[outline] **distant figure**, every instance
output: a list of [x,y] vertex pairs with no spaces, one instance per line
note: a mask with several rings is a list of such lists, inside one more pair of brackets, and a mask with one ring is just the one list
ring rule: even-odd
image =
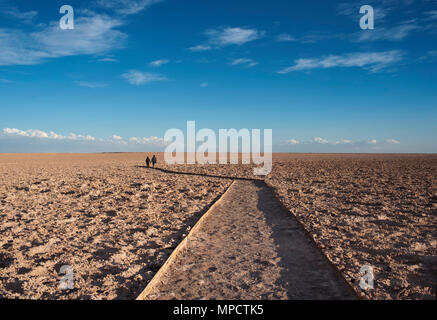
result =
[[152,162],[153,168],[157,162],[156,156],[154,154],[152,158]]
[[145,159],[147,167],[151,166],[150,165],[150,161],[151,161],[149,157],[147,155],[146,161]]

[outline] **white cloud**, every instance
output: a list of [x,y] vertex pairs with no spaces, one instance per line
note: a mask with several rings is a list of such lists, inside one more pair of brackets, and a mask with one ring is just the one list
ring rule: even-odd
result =
[[354,143],[350,140],[346,139],[341,139],[343,140],[337,141],[333,144],[350,144]]
[[207,45],[199,45],[191,47],[190,46],[189,50],[195,52],[207,51],[212,49],[211,46]]
[[150,66],[155,67],[159,67],[170,62],[169,61],[168,59],[158,59],[160,60],[156,60],[149,63]]
[[385,17],[386,17],[392,9],[387,6],[389,1],[384,1],[378,0],[374,3],[368,0],[367,3],[363,3],[361,1],[351,1],[339,4],[337,8],[337,13],[340,15],[345,15],[358,22],[363,15],[359,12],[361,6],[365,4],[372,5],[374,12],[374,19],[380,23],[384,21]]
[[[128,35],[116,29],[127,22],[122,16],[139,13],[154,4],[162,0],[96,0],[95,5],[113,11],[112,16],[105,14],[99,14],[87,9],[82,9],[75,17],[75,28],[71,30],[63,30],[59,28],[59,21],[56,20],[48,24],[40,24],[35,27],[38,31],[26,32],[18,29],[6,28],[0,28],[0,65],[31,65],[43,63],[50,59],[68,56],[83,55],[102,55],[112,50],[122,48]],[[0,8],[0,14],[27,22],[31,21],[37,16],[37,11],[21,12],[14,7],[4,6]],[[104,58],[97,61],[114,62],[118,60],[110,58]]]
[[53,56],[63,56],[85,54],[100,54],[119,46],[118,42],[124,40],[126,36],[115,28],[122,25],[121,21],[105,15],[95,15],[91,16],[83,16],[75,19],[75,29],[66,31],[59,28],[58,22],[54,23],[48,28],[40,32],[36,32],[32,34],[34,40],[38,43]]
[[428,16],[424,19],[429,20],[437,20],[437,10],[433,10],[431,11],[425,12],[425,15]]
[[287,143],[292,145],[296,145],[300,143],[298,140],[294,139],[291,139],[287,141]]
[[102,7],[108,9],[112,10],[119,14],[124,15],[129,15],[136,14],[146,9],[150,6],[157,3],[161,2],[163,0],[97,0],[97,4]]
[[264,32],[253,29],[248,29],[236,27],[232,28],[228,26],[227,28],[215,29],[211,29],[206,31],[205,33],[208,37],[210,42],[219,46],[237,45],[241,45],[261,38],[264,34]]
[[320,137],[315,137],[314,140],[314,142],[321,144],[325,144],[329,143],[329,141]]
[[0,134],[0,136],[6,136],[12,138],[25,138],[37,140],[47,140],[71,142],[78,141],[114,145],[125,145],[129,144],[134,145],[164,146],[168,144],[163,139],[155,136],[147,137],[133,137],[128,139],[124,139],[118,135],[113,135],[108,139],[98,139],[90,135],[84,135],[72,133],[69,136],[58,134],[52,131],[48,132],[36,129],[22,130],[15,128],[4,128]]
[[258,63],[252,59],[248,58],[237,58],[239,59],[235,59],[229,64],[234,65],[243,65],[247,67],[252,67],[259,64]]
[[427,52],[422,56],[417,59],[421,62],[428,61],[432,61],[436,59],[437,57],[437,50],[432,50]]
[[50,25],[41,27],[39,31],[31,32],[30,33],[15,29],[0,29],[0,65],[28,65],[39,64],[44,62],[51,58],[79,55],[93,55],[102,54],[111,50],[122,47],[127,35],[115,29],[123,24],[121,21],[105,15],[92,14],[79,16],[75,20],[75,29],[71,30],[63,30],[59,28],[59,21],[53,22]]
[[0,15],[9,18],[25,23],[31,23],[38,14],[38,12],[33,10],[31,11],[23,12],[18,9],[18,8],[10,6],[0,6]]
[[376,139],[372,139],[372,140],[366,142],[366,143],[375,145],[376,143],[377,145],[377,140]]
[[432,51],[429,51],[425,54],[432,57],[437,57],[437,50],[430,50]]
[[107,84],[106,83],[98,82],[94,82],[80,81],[76,81],[75,83],[80,86],[84,87],[93,88],[102,88],[107,86]]
[[205,51],[210,50],[214,48],[218,48],[233,45],[242,45],[249,42],[256,40],[264,36],[264,32],[256,29],[243,28],[237,27],[223,27],[225,28],[210,29],[204,32],[204,33],[208,39],[206,44],[202,44],[189,48],[189,50],[194,51]]
[[[421,12],[423,11],[420,5],[408,8],[406,7],[415,4],[415,0],[368,0],[365,4],[360,0],[356,1],[351,1],[339,4],[337,10],[338,14],[348,16],[357,23],[363,15],[359,13],[359,8],[364,4],[371,5],[374,10],[375,29],[371,30],[364,30],[354,33],[352,40],[360,42],[365,41],[375,41],[379,40],[396,41],[402,40],[414,32],[425,29],[420,24],[437,18],[437,11]],[[417,17],[408,21],[402,21],[396,25],[392,19],[398,16],[402,16],[401,11],[404,13],[408,12],[410,17]],[[391,17],[390,22],[385,18]],[[424,18],[420,17],[425,14]]]
[[309,59],[301,59],[295,60],[295,64],[293,66],[282,69],[278,73],[283,74],[295,71],[318,69],[324,69],[338,67],[358,67],[370,70],[372,72],[378,72],[402,60],[404,55],[402,51],[396,50],[391,51],[377,52],[351,53],[344,55],[331,55],[319,58]]
[[401,143],[397,140],[393,139],[387,139],[386,142],[390,144],[396,144],[396,145]]
[[112,135],[111,139],[121,141],[119,140],[123,140],[124,139],[120,136],[116,135]]
[[[385,40],[388,41],[400,41],[411,35],[415,32],[422,31],[427,31],[436,32],[437,26],[433,23],[437,18],[437,10],[426,11],[422,10],[427,6],[417,4],[417,2],[435,2],[435,0],[424,0],[420,1],[408,0],[368,0],[365,4],[361,0],[355,1],[344,2],[338,5],[338,14],[345,15],[349,17],[357,23],[363,15],[359,13],[359,8],[364,4],[371,5],[374,10],[375,29],[371,30],[364,30],[354,33],[351,40],[356,42]],[[407,12],[409,17],[415,17],[408,21],[393,21],[398,17],[404,17]],[[390,20],[386,19],[390,16]]]
[[[77,135],[73,133],[71,133],[70,136],[67,137],[67,139],[74,140],[82,140],[93,141],[97,140],[92,136],[88,135]],[[50,133],[53,134],[53,132]]]
[[281,42],[286,42],[297,41],[297,39],[296,39],[290,35],[288,34],[281,34],[276,37],[276,41]]
[[72,133],[68,136],[64,136],[51,131],[47,133],[47,132],[36,129],[30,129],[25,131],[15,128],[4,128],[2,131],[4,135],[11,136],[19,137],[36,138],[44,139],[65,140],[82,140],[93,141],[96,139],[89,135],[80,135]]
[[136,70],[131,70],[121,76],[126,79],[130,84],[137,85],[147,84],[148,83],[160,81],[164,81],[168,80],[166,77],[159,74],[149,73]]
[[319,137],[315,137],[313,140],[314,144],[315,143],[326,145],[356,145],[363,144],[363,141],[358,141],[354,142],[351,140],[347,139],[343,139],[336,141],[330,141],[326,139]]
[[155,136],[151,136],[153,137],[149,137],[145,138],[146,137],[141,138],[137,137],[131,137],[129,140],[129,141],[137,144],[148,145],[166,145],[167,143],[163,138],[159,138]]
[[112,135],[110,138],[109,143],[112,143],[120,145],[128,145],[128,141],[124,140],[121,136],[116,135]]
[[354,41],[360,42],[367,41],[374,41],[383,40],[394,41],[398,41],[402,40],[408,36],[414,31],[421,29],[417,24],[413,23],[402,24],[394,27],[389,28],[379,27],[373,30],[369,31],[370,30],[361,31],[355,34]]
[[118,62],[118,60],[114,58],[110,58],[109,57],[105,58],[97,59],[97,61],[102,62]]
[[201,87],[203,88],[208,87],[208,83],[201,83],[200,86]]

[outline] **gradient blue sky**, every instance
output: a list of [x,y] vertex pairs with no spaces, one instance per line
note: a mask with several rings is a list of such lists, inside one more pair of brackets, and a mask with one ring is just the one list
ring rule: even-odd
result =
[[[437,1],[388,0],[376,1],[314,1],[244,0],[224,1],[136,0],[46,1],[0,0],[0,152],[77,152],[161,150],[164,131],[174,127],[184,129],[188,120],[195,120],[197,128],[248,128],[273,129],[274,150],[290,152],[437,152]],[[59,29],[60,6],[70,4],[75,9],[75,30]],[[375,30],[361,30],[359,8],[367,3],[375,9]]]

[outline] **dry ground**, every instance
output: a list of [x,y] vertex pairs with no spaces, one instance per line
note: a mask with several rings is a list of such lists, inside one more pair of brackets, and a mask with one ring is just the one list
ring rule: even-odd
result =
[[[275,188],[281,200],[292,213],[300,220],[331,261],[342,271],[346,279],[365,297],[373,299],[435,299],[437,274],[437,156],[389,155],[363,155],[349,156],[345,155],[325,156],[314,155],[302,157],[279,157],[275,163],[273,174],[268,179],[268,183]],[[358,288],[359,271],[360,267],[367,264],[373,266],[375,274],[375,289],[364,293]]]
[[[169,175],[158,171],[151,171],[136,167],[145,156],[136,154],[108,154],[104,155],[0,155],[0,298],[61,299],[134,299],[143,289],[189,229],[231,182],[227,180],[192,176]],[[74,271],[75,290],[60,291],[58,285],[61,277],[58,273],[62,265],[70,265]]]
[[[0,155],[0,297],[45,298],[94,298],[99,299],[134,298],[144,287],[187,230],[230,183],[230,179],[220,179],[210,176],[253,177],[251,166],[233,165],[191,165],[163,166],[161,154],[158,159],[161,166],[169,170],[200,173],[206,176],[181,175],[138,168],[146,154],[107,154],[100,155]],[[273,172],[264,179],[274,190],[283,204],[296,216],[326,255],[362,297],[374,299],[434,299],[437,274],[437,189],[437,155],[335,155],[275,154]],[[70,264],[76,272],[76,289],[71,292],[60,292],[57,287],[60,276],[56,273],[62,264]],[[359,270],[365,263],[375,268],[375,289],[364,293],[358,288]]]
[[[266,183],[272,187],[280,200],[298,219],[330,260],[363,298],[378,299],[435,299],[437,272],[437,155],[331,154],[275,154],[273,158],[273,170],[265,179]],[[169,169],[215,175],[258,178],[252,174],[252,166],[219,165],[199,166],[180,165]],[[365,292],[358,287],[360,277],[359,270],[363,265],[370,265],[374,268],[375,278],[375,289]]]
[[298,222],[280,203],[263,181],[238,181],[234,182],[225,194],[214,206],[196,227],[181,247],[177,250],[159,276],[141,295],[141,299],[153,300],[158,299],[164,300],[173,299],[183,300],[202,299],[212,300],[305,299],[356,299],[356,294],[317,248]]

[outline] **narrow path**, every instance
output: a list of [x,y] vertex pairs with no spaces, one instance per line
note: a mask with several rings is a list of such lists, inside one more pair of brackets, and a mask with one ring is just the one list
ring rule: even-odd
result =
[[161,269],[138,299],[355,299],[356,295],[339,274],[318,249],[304,231],[294,216],[284,209],[264,182],[239,180],[234,182],[226,193],[196,226],[197,228],[175,252],[172,259]]

